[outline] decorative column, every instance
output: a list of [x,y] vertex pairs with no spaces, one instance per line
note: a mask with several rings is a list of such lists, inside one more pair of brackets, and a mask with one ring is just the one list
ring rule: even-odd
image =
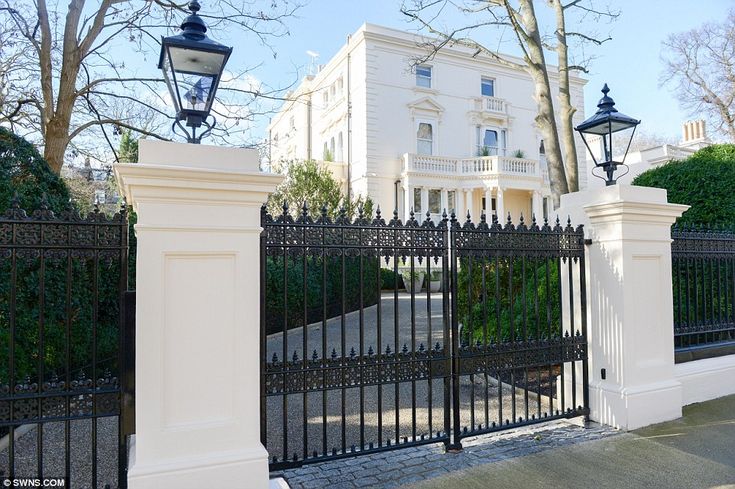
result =
[[136,434],[131,442],[128,480],[130,489],[226,487],[268,488],[267,452],[260,442],[259,375],[260,293],[260,207],[283,177],[259,172],[258,156],[255,150],[175,143],[141,139],[139,164],[117,164],[113,168],[124,195],[137,213],[136,381]]
[[428,209],[428,187],[421,187],[421,206],[420,213],[417,209],[415,218],[420,222],[423,222],[426,213]]
[[403,188],[404,188],[404,197],[403,222],[406,222],[408,219],[411,211],[413,207],[413,197],[414,187],[406,183]]
[[492,222],[492,190],[489,188],[485,188],[485,210],[486,218],[488,222]]
[[682,389],[674,374],[673,315],[670,226],[689,207],[667,203],[666,190],[625,185],[616,185],[599,189],[563,195],[559,212],[561,216],[570,216],[573,224],[585,224],[585,234],[593,242],[586,247],[587,265],[589,365],[591,420],[628,430],[681,417]]
[[461,189],[455,189],[455,206],[456,204],[455,214],[459,220],[466,216],[465,198],[464,200],[465,191]]
[[[503,197],[504,189],[498,187],[496,190],[496,208],[499,222],[504,225],[507,219],[507,214],[505,211],[505,209]],[[518,219],[518,215],[513,218]]]
[[543,223],[543,201],[541,193],[538,191],[532,191],[532,211],[538,223]]
[[474,209],[472,195],[473,189],[466,189],[465,192],[465,201],[466,209],[464,213],[461,217],[461,221],[464,221],[468,213],[469,213],[474,222],[478,217]]

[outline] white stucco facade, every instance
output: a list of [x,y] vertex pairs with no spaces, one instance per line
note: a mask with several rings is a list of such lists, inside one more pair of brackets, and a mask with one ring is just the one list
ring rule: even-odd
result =
[[[365,23],[316,75],[306,77],[269,125],[270,159],[275,167],[279,161],[304,159],[333,160],[329,165],[346,187],[349,179],[351,195],[368,196],[381,206],[385,215],[396,207],[403,218],[412,208],[423,215],[428,211],[436,217],[445,209],[454,209],[461,217],[469,211],[477,218],[483,209],[503,215],[510,212],[515,220],[522,214],[526,217],[533,213],[541,217],[550,192],[544,157],[540,151],[542,139],[534,121],[537,111],[531,78],[524,70],[510,68],[486,56],[480,56],[460,47],[446,47],[430,60],[414,69],[415,60],[426,53],[418,35]],[[571,77],[571,100],[576,107],[584,107],[583,78]],[[578,144],[579,160],[585,161],[581,140]],[[581,185],[586,186],[586,172],[580,171]],[[551,72],[552,90],[556,90],[556,74]],[[575,117],[575,125],[584,119],[581,110]]]

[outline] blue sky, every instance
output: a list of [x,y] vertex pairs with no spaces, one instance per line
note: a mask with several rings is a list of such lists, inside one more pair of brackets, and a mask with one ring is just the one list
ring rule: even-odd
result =
[[[622,112],[642,119],[641,131],[679,138],[681,133],[681,123],[690,117],[679,108],[675,95],[667,87],[659,88],[661,43],[668,34],[695,28],[707,21],[720,21],[735,4],[730,0],[595,0],[598,5],[608,4],[614,9],[620,9],[621,15],[613,24],[583,25],[585,29],[595,29],[598,33],[612,36],[611,40],[591,51],[596,58],[592,63],[585,92],[586,115],[593,114],[603,83],[607,82],[611,88],[611,94]],[[231,62],[242,65],[253,62],[259,56],[264,62],[254,74],[269,86],[286,86],[294,80],[296,74],[305,75],[309,60],[306,50],[319,52],[321,64],[327,62],[345,42],[347,35],[353,33],[364,21],[407,30],[414,29],[400,12],[401,0],[312,0],[289,23],[291,34],[272,43],[278,54],[276,61],[261,47],[253,45],[253,40],[233,38],[235,49]],[[512,42],[501,43],[501,50],[512,54],[517,52]],[[445,20],[449,23],[460,20],[450,16]],[[268,121],[261,121],[260,126]]]

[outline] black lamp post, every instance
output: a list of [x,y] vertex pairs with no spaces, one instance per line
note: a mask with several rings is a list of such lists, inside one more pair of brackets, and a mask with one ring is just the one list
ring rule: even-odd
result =
[[[178,126],[185,134],[189,143],[200,144],[201,138],[210,133],[216,122],[213,115],[211,124],[207,122],[218,85],[232,49],[208,38],[206,34],[207,28],[203,20],[197,13],[201,8],[197,0],[192,0],[188,6],[191,13],[181,24],[181,34],[163,38],[158,66],[162,71],[176,109],[177,115],[172,128],[175,134]],[[197,129],[203,125],[208,128],[197,137]],[[190,133],[180,121],[185,121]]]
[[[613,179],[613,175],[619,165],[625,166],[624,162],[631,144],[636,128],[640,121],[621,113],[614,107],[615,103],[613,99],[608,96],[609,89],[606,83],[602,89],[603,97],[598,104],[598,111],[592,116],[580,124],[575,128],[580,134],[593,159],[596,167],[602,168],[607,177],[600,176],[592,172],[594,176],[605,180],[607,186],[614,185],[621,175]],[[613,160],[613,134],[622,131],[632,129],[625,152],[620,162]],[[596,158],[587,141],[586,135],[598,136],[602,139],[603,147],[603,153],[600,157],[600,161]]]

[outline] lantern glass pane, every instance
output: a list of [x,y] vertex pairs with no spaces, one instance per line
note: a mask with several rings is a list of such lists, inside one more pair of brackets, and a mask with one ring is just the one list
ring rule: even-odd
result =
[[179,96],[177,92],[177,88],[176,79],[175,73],[172,72],[170,59],[168,55],[168,49],[164,53],[164,58],[162,64],[162,71],[173,102],[177,113],[181,110],[181,106]]
[[175,71],[179,73],[187,73],[203,75],[219,75],[224,67],[225,58],[224,54],[184,48],[185,47],[171,46],[169,51]]
[[181,102],[183,110],[205,111],[209,110],[210,101],[215,78],[214,76],[204,76],[179,73],[177,76],[180,94],[181,94]]

